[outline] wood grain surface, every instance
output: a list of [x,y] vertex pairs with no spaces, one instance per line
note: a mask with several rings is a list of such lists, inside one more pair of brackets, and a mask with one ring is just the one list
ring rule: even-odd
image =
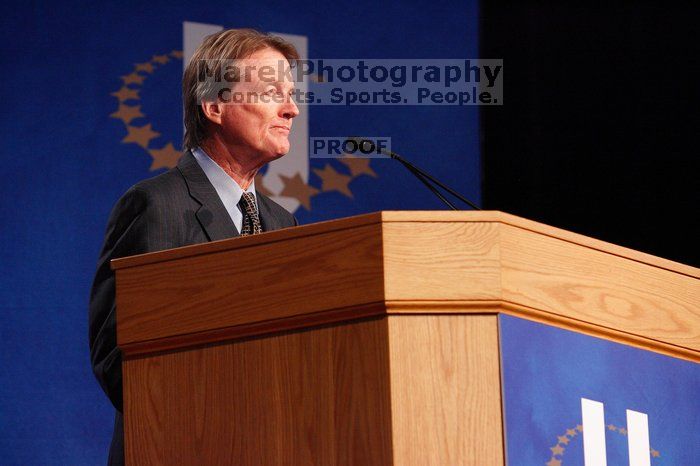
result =
[[383,227],[385,296],[389,314],[412,313],[428,304],[436,312],[468,312],[488,306],[495,313],[505,310],[510,314],[578,331],[585,328],[585,333],[694,361],[700,361],[700,279],[695,277],[695,269],[686,266],[676,267],[664,261],[657,264],[641,256],[622,257],[620,248],[612,247],[607,251],[593,239],[588,245],[572,242],[575,238],[569,234],[561,238],[541,227],[542,232],[502,222],[407,221],[387,221]]
[[381,225],[375,224],[318,235],[302,236],[283,242],[272,241],[251,247],[237,248],[210,254],[195,254],[186,257],[117,270],[118,341],[120,345],[202,332],[229,327],[382,301],[383,297]]
[[389,317],[391,368],[391,391],[394,464],[410,466],[447,465],[480,466],[496,466],[504,464],[497,316],[441,315],[402,315]]
[[155,350],[240,336],[323,322],[329,323],[352,317],[353,309],[365,309],[355,317],[405,312],[413,304],[441,302],[436,311],[458,307],[464,310],[495,302],[512,314],[575,330],[584,327],[589,334],[700,362],[700,270],[499,212],[384,212],[200,245],[114,261],[118,283],[118,342],[126,352]]
[[448,223],[416,222],[386,222],[383,229],[385,299],[390,300],[477,300],[499,299],[501,295],[499,224],[490,222],[469,223],[461,222]]
[[497,317],[458,315],[403,315],[363,320],[270,335],[180,351],[167,352],[125,360],[125,420],[127,464],[148,465],[408,465],[503,465],[503,448]]
[[501,228],[501,243],[503,300],[517,306],[537,309],[598,326],[603,329],[613,329],[700,352],[700,279],[637,261],[624,259],[598,250],[584,247],[541,235],[535,235],[525,230],[504,224]]
[[133,358],[125,361],[125,420],[127,465],[387,465],[392,464],[390,381],[387,320],[382,318],[240,340],[229,344],[213,345],[195,350],[170,352],[144,358]]
[[[700,279],[700,269],[691,266],[652,255],[551,226],[499,211],[382,211],[380,213],[382,223],[401,222],[424,223],[451,223],[455,222],[464,223],[495,223],[512,226],[533,233],[557,239],[588,248],[598,250],[612,255],[647,264]],[[360,216],[335,221],[338,222],[350,220],[357,222],[370,220],[374,214],[367,214]],[[324,222],[315,225],[324,226]]]

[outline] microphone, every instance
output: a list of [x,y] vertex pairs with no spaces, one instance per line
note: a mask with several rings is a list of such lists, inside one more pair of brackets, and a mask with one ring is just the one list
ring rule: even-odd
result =
[[[378,152],[388,156],[393,159],[398,161],[423,183],[424,185],[444,203],[453,210],[459,210],[456,206],[445,197],[431,182],[463,202],[469,205],[475,210],[482,210],[472,202],[453,189],[447,186],[423,170],[417,167],[395,152],[380,148]],[[345,142],[354,142],[363,153],[377,152],[377,148],[375,143],[369,139],[357,137],[350,137]]]

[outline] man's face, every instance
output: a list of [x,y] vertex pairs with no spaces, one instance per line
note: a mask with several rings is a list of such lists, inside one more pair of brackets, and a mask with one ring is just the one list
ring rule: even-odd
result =
[[[234,93],[241,93],[247,99],[241,103],[232,103],[224,104],[221,111],[221,126],[226,145],[238,157],[251,161],[259,161],[261,165],[276,159],[287,153],[290,148],[289,135],[293,119],[300,113],[293,100],[294,82],[289,79],[292,73],[279,72],[281,67],[290,67],[283,53],[270,48],[265,48],[254,53],[243,61],[243,66],[256,66],[255,70],[242,79],[233,89]],[[272,68],[274,72],[260,75],[259,70],[266,65]],[[259,96],[258,102],[250,96]]]

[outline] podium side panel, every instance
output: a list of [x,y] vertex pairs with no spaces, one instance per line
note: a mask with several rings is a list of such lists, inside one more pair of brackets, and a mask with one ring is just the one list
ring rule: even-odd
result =
[[504,464],[497,315],[399,315],[389,317],[393,435],[395,464],[410,466],[440,465],[495,466]]
[[125,361],[126,449],[128,464],[179,465],[225,464],[268,465],[392,465],[388,362],[387,323],[384,317],[225,343],[186,351],[172,352]]

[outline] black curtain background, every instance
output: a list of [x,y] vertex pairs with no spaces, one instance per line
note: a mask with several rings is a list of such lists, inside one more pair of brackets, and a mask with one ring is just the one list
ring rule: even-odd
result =
[[504,106],[481,108],[484,208],[503,211],[699,267],[700,207],[697,138],[700,41],[700,7],[635,3],[589,7],[539,1],[501,2],[482,1],[480,57],[504,59]]

